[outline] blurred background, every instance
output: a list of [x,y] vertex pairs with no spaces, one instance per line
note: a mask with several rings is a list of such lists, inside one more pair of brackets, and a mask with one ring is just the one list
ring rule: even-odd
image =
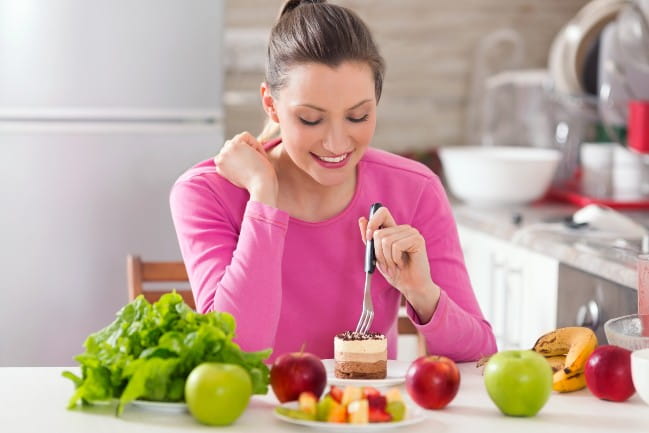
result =
[[[267,37],[282,0],[0,0],[0,201],[3,205],[0,214],[0,365],[71,365],[86,336],[108,324],[127,301],[126,255],[136,253],[149,260],[180,260],[168,206],[168,192],[175,179],[192,164],[215,155],[226,138],[245,130],[260,132],[264,119],[258,96],[263,73]],[[561,112],[545,101],[546,79],[556,97],[557,73],[549,75],[553,51],[557,64],[567,64],[566,57],[552,50],[562,30],[588,2],[584,0],[340,0],[335,3],[353,8],[370,26],[388,65],[374,146],[418,159],[440,171],[436,148],[507,143],[513,137],[525,137],[516,145],[550,147],[565,144],[575,116],[569,112],[561,121],[547,116]],[[567,84],[559,92],[577,105],[578,115],[597,116],[597,83],[589,88],[590,71],[597,70],[597,57],[586,52],[574,54],[585,65],[590,58],[595,67],[581,67],[577,87]],[[560,149],[570,178],[576,168],[578,147]],[[605,21],[592,27],[601,34]],[[511,71],[529,71],[518,75],[501,75]],[[581,135],[569,142],[581,143],[586,137]],[[615,18],[617,11],[606,15],[609,22]],[[515,102],[506,98],[521,94]],[[529,116],[516,118],[527,109]]]

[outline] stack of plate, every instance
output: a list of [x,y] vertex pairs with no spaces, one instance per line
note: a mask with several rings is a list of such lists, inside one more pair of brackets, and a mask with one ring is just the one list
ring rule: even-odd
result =
[[618,14],[628,2],[624,0],[593,0],[582,8],[577,14],[557,35],[552,44],[549,56],[549,69],[555,83],[556,89],[563,94],[574,95],[586,94],[585,77],[593,71],[586,70],[587,57],[597,43],[604,27],[615,20]]

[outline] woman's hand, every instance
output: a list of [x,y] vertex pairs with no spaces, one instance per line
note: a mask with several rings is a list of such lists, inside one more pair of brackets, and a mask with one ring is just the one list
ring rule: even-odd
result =
[[414,228],[408,225],[397,225],[389,211],[386,207],[382,207],[368,220],[364,217],[359,218],[359,225],[363,241],[373,238],[378,269],[390,284],[402,293],[418,314],[421,323],[427,323],[435,310],[440,296],[440,289],[431,279],[425,241],[422,235]]
[[278,186],[277,175],[264,149],[254,136],[247,132],[243,132],[226,141],[223,147],[214,159],[217,173],[225,178],[235,185],[248,191],[251,199],[271,206],[276,207]]

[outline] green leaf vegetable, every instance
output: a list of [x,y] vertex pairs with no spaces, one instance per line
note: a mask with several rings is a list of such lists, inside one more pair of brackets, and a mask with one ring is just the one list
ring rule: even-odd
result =
[[235,320],[230,314],[222,312],[197,313],[184,303],[181,296],[174,292],[162,296],[158,302],[151,304],[141,296],[125,306],[118,312],[116,320],[105,328],[89,336],[84,343],[86,351],[74,358],[80,363],[82,378],[66,370],[62,375],[75,383],[76,390],[69,402],[68,408],[75,408],[80,400],[85,403],[118,399],[117,414],[121,414],[125,405],[136,399],[171,402],[183,401],[185,381],[192,369],[203,362],[220,362],[242,365],[250,374],[254,394],[267,394],[269,381],[269,369],[263,362],[271,353],[270,349],[257,352],[244,352],[232,341],[235,335]]

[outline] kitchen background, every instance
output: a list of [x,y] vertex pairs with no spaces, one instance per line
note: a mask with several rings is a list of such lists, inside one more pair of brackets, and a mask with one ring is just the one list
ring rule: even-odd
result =
[[[584,0],[455,0],[406,0],[397,2],[388,0],[343,0],[335,3],[353,8],[370,26],[387,64],[384,92],[379,107],[380,119],[374,141],[375,146],[397,152],[426,151],[435,146],[465,144],[467,118],[477,60],[482,63],[478,50],[488,35],[506,28],[519,32],[524,48],[524,55],[518,68],[543,68],[547,66],[548,52],[553,39],[561,28],[588,1]],[[227,54],[225,83],[226,137],[243,130],[257,130],[263,121],[263,113],[258,102],[258,86],[263,74],[265,44],[269,25],[276,17],[281,0],[260,1],[242,0],[226,2],[225,33]],[[492,49],[492,68],[505,68],[509,52]]]
[[[108,324],[127,299],[125,258],[128,253],[140,254],[146,260],[176,260],[180,258],[166,200],[171,183],[188,166],[217,152],[224,139],[244,130],[259,132],[264,120],[257,92],[263,73],[266,38],[282,0],[171,0],[160,4],[157,0],[52,0],[44,4],[35,0],[0,0],[0,201],[5,204],[0,216],[0,264],[0,365],[69,365],[88,334]],[[559,31],[588,1],[584,0],[404,0],[339,1],[335,3],[352,7],[371,27],[387,63],[387,74],[379,110],[380,119],[374,146],[424,159],[434,148],[478,144],[475,129],[484,77],[509,68],[547,68],[550,45]],[[470,208],[457,208],[462,238],[474,247],[467,250],[467,264],[479,267],[494,257],[480,257],[488,251],[506,252],[505,268],[516,272],[498,272],[498,281],[515,280],[538,293],[551,293],[538,301],[549,305],[528,332],[557,325],[557,288],[566,272],[557,259],[532,253],[523,267],[511,265],[512,257],[524,257],[518,248],[501,248],[502,239],[513,235],[512,212],[506,211],[489,221],[478,221]],[[500,343],[523,342],[523,335],[507,336],[505,329],[523,329],[511,318],[527,314],[520,297],[506,295],[513,284],[484,285],[494,276],[474,269],[481,305],[495,321]],[[614,280],[632,285],[627,267],[613,267]],[[611,280],[611,274],[602,274],[598,262],[571,255],[591,267],[589,271]],[[499,234],[494,248],[494,238],[481,236],[483,231]],[[518,216],[531,221],[539,216],[522,213]],[[559,209],[553,217],[575,209]],[[581,305],[570,306],[570,317]],[[576,281],[570,269],[567,281]],[[509,309],[520,311],[513,315],[504,313]],[[618,296],[628,300],[628,291]]]

